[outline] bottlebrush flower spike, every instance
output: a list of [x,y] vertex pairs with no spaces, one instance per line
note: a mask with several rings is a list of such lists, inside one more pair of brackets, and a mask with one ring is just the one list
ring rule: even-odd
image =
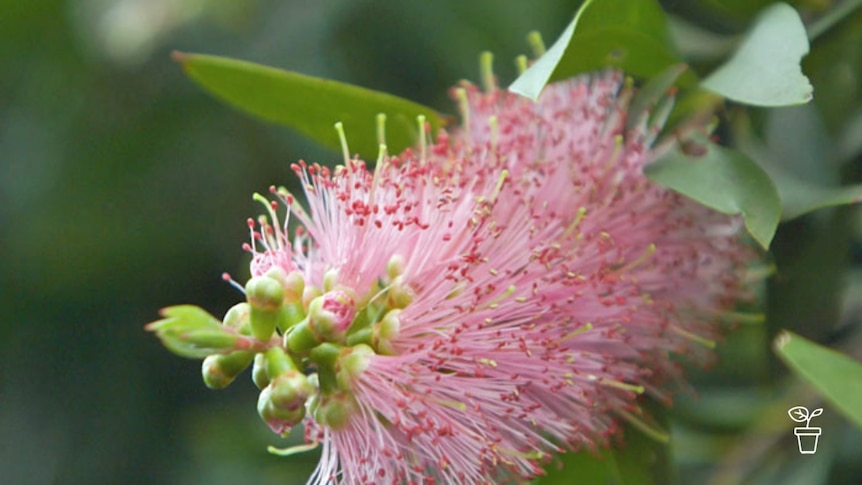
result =
[[[383,150],[374,171],[355,158],[334,169],[300,162],[292,166],[305,187],[310,209],[307,213],[285,190],[271,189],[278,203],[266,203],[270,216],[251,223],[252,277],[278,274],[286,295],[274,310],[290,314],[280,319],[278,351],[255,357],[254,378],[260,387],[286,382],[287,394],[305,399],[305,439],[322,445],[322,458],[309,483],[484,483],[531,479],[555,452],[603,445],[617,430],[616,418],[637,412],[636,396],[645,391],[664,399],[666,382],[679,375],[668,354],[708,357],[702,346],[716,337],[716,323],[727,316],[736,299],[748,297],[740,282],[755,252],[739,241],[740,220],[716,213],[648,181],[641,170],[654,156],[651,145],[659,127],[642,121],[626,130],[626,111],[633,88],[622,86],[620,74],[612,73],[549,85],[537,103],[494,88],[486,93],[467,83],[453,91],[461,106],[465,125],[428,146],[424,135],[417,150],[390,157]],[[291,243],[276,214],[281,204],[303,225]],[[293,423],[292,419],[277,421],[280,433]]]

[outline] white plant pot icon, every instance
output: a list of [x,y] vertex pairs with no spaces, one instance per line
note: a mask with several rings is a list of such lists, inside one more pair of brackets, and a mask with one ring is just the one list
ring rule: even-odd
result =
[[823,408],[816,409],[809,413],[808,409],[803,406],[797,406],[788,410],[788,414],[795,422],[805,422],[805,427],[802,426],[794,428],[794,434],[796,435],[800,454],[815,454],[821,432],[821,428],[817,427],[810,427],[810,423],[811,419],[822,414]]

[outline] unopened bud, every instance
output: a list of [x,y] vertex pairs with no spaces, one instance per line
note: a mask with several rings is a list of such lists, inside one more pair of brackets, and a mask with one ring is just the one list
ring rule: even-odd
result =
[[403,276],[398,276],[393,281],[389,289],[387,297],[387,301],[390,307],[402,309],[405,308],[413,301],[415,294],[411,287],[405,282]]
[[211,355],[204,359],[202,366],[202,374],[203,380],[206,386],[212,389],[222,389],[226,387],[243,371],[250,365],[254,357],[253,352],[242,351],[224,355]]
[[249,304],[251,308],[250,316],[252,333],[258,340],[266,340],[270,339],[283,315],[282,306],[285,294],[283,285],[277,280],[266,276],[251,278],[245,288]]
[[298,271],[293,271],[287,275],[284,282],[283,281],[285,292],[285,297],[288,302],[301,302],[302,297],[305,286],[304,276]]
[[224,325],[232,328],[243,335],[251,335],[250,320],[250,306],[246,301],[235,305],[227,311],[222,321]]
[[336,381],[340,390],[352,390],[353,384],[361,375],[370,364],[371,358],[375,355],[375,351],[370,347],[364,344],[360,344],[342,351],[335,365]]
[[320,341],[335,342],[341,342],[353,322],[355,315],[355,303],[352,297],[345,291],[336,290],[328,292],[312,301],[309,307],[308,318],[309,328],[319,337]]
[[393,281],[404,272],[405,260],[403,256],[399,254],[396,254],[391,257],[387,263],[386,268],[387,274],[390,281]]
[[309,308],[312,301],[323,294],[320,289],[315,286],[309,285],[304,287],[302,295],[302,301],[303,309],[307,312]]
[[278,407],[271,399],[272,387],[268,386],[261,391],[257,406],[259,415],[272,431],[283,436],[287,435],[293,427],[301,422],[305,415],[306,411],[304,406],[290,410]]
[[330,269],[325,272],[323,280],[323,290],[326,292],[332,291],[336,286],[339,280],[338,270],[334,269]]
[[400,315],[403,310],[397,309],[388,311],[382,319],[373,326],[371,342],[374,347],[379,353],[389,355],[395,354],[395,350],[392,344],[392,340],[398,337],[400,332]]
[[307,377],[303,374],[297,371],[289,371],[272,379],[269,385],[270,390],[270,399],[277,408],[292,411],[304,406],[306,401],[312,394],[315,390],[309,382]]
[[348,392],[337,392],[332,394],[324,395],[319,396],[315,401],[312,411],[314,419],[321,425],[336,430],[341,429],[347,425],[351,417],[357,410],[357,405],[352,395]]
[[264,353],[265,365],[265,370],[267,375],[270,380],[289,371],[296,371],[297,369],[293,361],[281,347],[276,346],[269,349]]
[[254,356],[254,361],[252,369],[252,379],[255,385],[258,389],[262,389],[269,385],[270,379],[266,372],[266,360],[264,354],[259,353]]

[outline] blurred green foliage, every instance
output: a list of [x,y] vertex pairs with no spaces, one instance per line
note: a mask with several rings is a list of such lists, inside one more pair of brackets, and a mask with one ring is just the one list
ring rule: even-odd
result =
[[[0,314],[0,483],[303,483],[316,459],[315,453],[283,460],[265,453],[266,446],[297,443],[299,435],[283,441],[270,433],[248,402],[254,388],[247,376],[216,396],[202,385],[198,364],[170,357],[142,327],[162,306],[192,301],[219,315],[241,297],[218,277],[225,270],[244,275],[245,218],[259,211],[249,194],[294,180],[287,165],[298,158],[331,163],[341,158],[283,128],[266,125],[220,105],[188,81],[169,55],[172,50],[210,53],[252,61],[386,91],[449,113],[455,112],[445,90],[463,77],[478,80],[477,55],[484,50],[495,51],[501,85],[515,78],[515,65],[505,61],[529,50],[522,39],[532,29],[553,40],[570,21],[579,1],[421,1],[43,0],[38,2],[0,1],[0,248]],[[737,330],[720,349],[723,362],[709,373],[691,370],[700,399],[683,392],[672,409],[673,452],[678,483],[859,483],[862,479],[862,436],[810,388],[786,373],[769,348],[780,329],[788,329],[859,359],[862,300],[862,219],[856,206],[819,210],[779,225],[770,257],[777,268],[765,291],[767,323]],[[768,158],[802,180],[836,186],[862,182],[862,9],[858,8],[817,35],[802,66],[815,88],[814,106],[761,110],[728,105],[723,111],[722,141],[756,140]],[[697,72],[709,72],[768,1],[666,0],[678,46]],[[800,460],[786,410],[793,405],[824,407],[819,454]],[[792,2],[808,26],[853,0],[800,0]],[[807,157],[786,149],[789,142],[810,150]]]

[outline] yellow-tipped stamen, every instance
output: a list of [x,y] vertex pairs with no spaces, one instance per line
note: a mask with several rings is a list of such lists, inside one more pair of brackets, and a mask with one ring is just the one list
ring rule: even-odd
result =
[[624,139],[622,134],[614,135],[614,148],[611,157],[609,157],[607,166],[605,168],[610,169],[618,162],[619,158],[622,153],[623,149]]
[[685,330],[675,325],[671,325],[671,330],[679,335],[684,337],[701,345],[710,349],[714,349],[716,346],[716,342],[714,341],[700,336]]
[[455,92],[462,118],[462,125],[465,131],[465,137],[468,141],[471,139],[470,134],[470,115],[469,102],[466,89],[462,88],[458,88]]
[[587,212],[586,207],[580,207],[578,210],[575,218],[572,222],[567,228],[564,234],[568,235],[575,231],[585,216]]
[[528,60],[526,55],[520,55],[515,58],[515,63],[517,71],[519,75],[523,74],[528,68]]
[[377,139],[379,145],[386,145],[385,129],[386,127],[386,113],[380,113],[376,115]]
[[480,76],[483,87],[486,93],[493,93],[497,88],[493,71],[493,53],[487,51],[480,53]]
[[346,136],[343,126],[342,122],[337,122],[334,126],[338,134],[342,150],[342,153],[344,161],[344,166],[350,170],[350,161],[349,148],[347,143]]
[[467,405],[463,403],[457,401],[447,400],[435,400],[434,402],[453,409],[456,409],[463,412],[467,410]]
[[623,390],[633,392],[637,394],[642,394],[645,392],[645,388],[643,386],[639,385],[630,384],[623,382],[605,378],[604,378],[599,381],[600,385],[601,384]]
[[481,358],[480,357],[479,362],[485,365],[488,365],[492,367],[497,367],[497,362],[491,359]]
[[493,204],[495,202],[501,191],[503,186],[509,175],[509,170],[502,170],[501,172],[496,185],[489,201]]
[[420,164],[424,166],[427,160],[427,147],[428,143],[426,133],[426,119],[424,115],[419,115],[417,119],[419,130],[420,156]]
[[527,41],[532,50],[534,58],[538,58],[542,56],[546,52],[546,48],[543,40],[541,34],[537,31],[531,31],[527,36]]
[[313,450],[319,446],[319,441],[315,441],[307,444],[298,445],[286,448],[277,448],[273,446],[268,446],[267,451],[272,454],[282,457],[286,457],[305,452]]
[[557,341],[560,342],[567,341],[581,334],[591,330],[593,328],[593,324],[590,322],[588,322],[581,327],[567,334]]
[[516,290],[516,288],[514,285],[510,285],[503,294],[499,296],[490,302],[487,306],[487,308],[494,309],[499,307],[499,303],[510,297]]
[[656,250],[656,246],[654,243],[650,243],[645,251],[636,259],[628,263],[616,270],[616,272],[620,272],[620,273],[629,271],[639,266],[645,262],[654,254]]
[[384,168],[386,162],[387,152],[387,146],[384,144],[380,144],[378,158],[375,166],[372,183],[369,193],[369,206],[374,204],[375,193],[379,182],[380,174]]
[[622,409],[618,409],[617,412],[629,423],[656,441],[663,443],[669,443],[670,437],[666,431],[659,429],[657,429],[651,426],[632,414]]

